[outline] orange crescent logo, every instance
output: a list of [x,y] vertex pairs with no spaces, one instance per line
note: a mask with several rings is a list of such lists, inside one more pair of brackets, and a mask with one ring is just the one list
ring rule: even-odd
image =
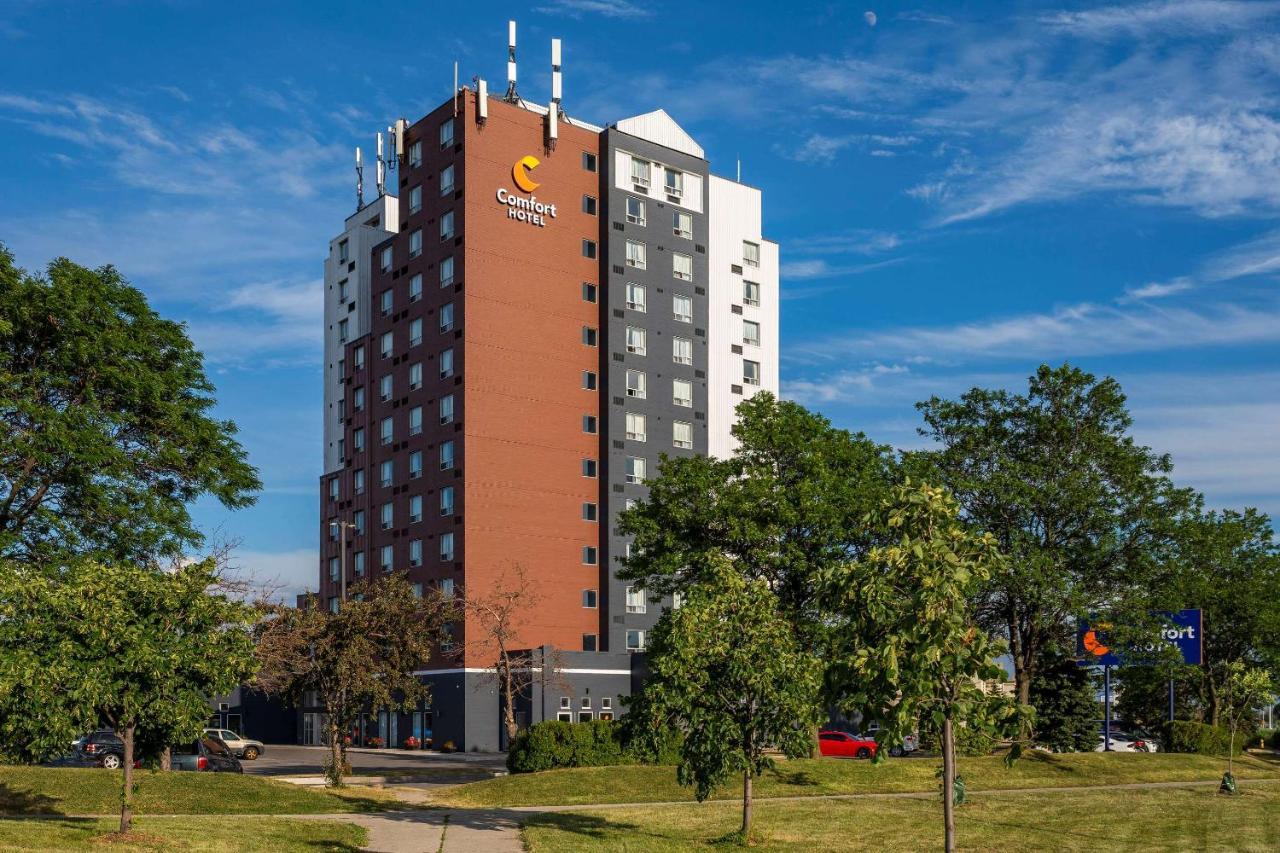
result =
[[1100,657],[1104,656],[1109,652],[1109,648],[1098,638],[1097,633],[1093,628],[1084,633],[1082,642],[1085,649],[1096,656]]
[[532,155],[527,155],[513,165],[512,176],[515,183],[520,189],[527,193],[531,193],[541,184],[530,179],[528,172],[539,165],[540,161]]

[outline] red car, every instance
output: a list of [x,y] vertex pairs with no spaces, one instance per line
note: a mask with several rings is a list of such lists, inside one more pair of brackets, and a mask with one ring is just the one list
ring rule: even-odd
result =
[[877,742],[872,738],[862,735],[839,731],[826,730],[819,733],[819,743],[821,755],[825,756],[863,758],[873,758],[877,751]]

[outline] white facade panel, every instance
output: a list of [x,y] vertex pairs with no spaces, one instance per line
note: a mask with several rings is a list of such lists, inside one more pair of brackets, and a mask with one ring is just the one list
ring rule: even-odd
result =
[[638,158],[650,164],[649,185],[637,184],[632,179],[632,154],[620,149],[615,152],[615,184],[617,188],[644,199],[651,200],[698,213],[702,213],[702,176],[672,169],[682,175],[682,190],[679,196],[669,196],[666,189],[666,173],[669,167],[649,158]]
[[618,121],[615,126],[621,131],[628,134],[701,159],[705,159],[704,149],[663,110],[659,109],[649,113]]
[[[708,433],[709,455],[722,458],[731,455],[737,444],[730,431],[735,419],[736,404],[762,390],[779,393],[779,288],[777,244],[762,238],[762,199],[758,189],[713,175],[710,179],[708,220],[709,224]],[[744,337],[744,320],[759,325],[759,344],[749,343]],[[746,383],[746,361],[760,364],[759,385]],[[759,266],[749,265],[743,248],[747,241],[759,247]],[[759,285],[758,306],[745,298],[747,281]]]

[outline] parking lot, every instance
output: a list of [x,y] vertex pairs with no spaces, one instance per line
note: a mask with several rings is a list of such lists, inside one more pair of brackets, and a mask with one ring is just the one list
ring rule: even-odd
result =
[[[378,775],[391,774],[397,776],[446,777],[453,781],[466,781],[470,778],[480,779],[492,776],[494,771],[505,770],[505,755],[466,753],[446,754],[424,751],[353,749],[347,753],[354,775]],[[326,747],[283,745],[267,745],[263,754],[256,760],[243,762],[245,773],[272,776],[321,774],[328,751]]]

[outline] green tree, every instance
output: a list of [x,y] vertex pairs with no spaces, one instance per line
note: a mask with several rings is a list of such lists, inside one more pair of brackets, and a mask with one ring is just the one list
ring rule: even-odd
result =
[[55,564],[73,554],[88,554],[146,565],[160,556],[174,557],[202,541],[186,507],[197,498],[210,494],[232,509],[249,505],[261,483],[235,438],[235,425],[212,416],[214,401],[202,359],[180,324],[161,318],[112,266],[91,270],[61,258],[50,263],[44,276],[30,275],[14,266],[12,255],[0,246],[0,497],[0,557]]
[[836,623],[829,677],[837,680],[851,708],[881,708],[881,744],[896,743],[922,720],[943,733],[943,793],[946,851],[955,850],[954,806],[956,775],[955,725],[959,722],[995,740],[1018,724],[1024,710],[1015,704],[991,700],[976,682],[1003,678],[1003,671],[993,661],[1002,649],[975,625],[967,603],[975,588],[997,572],[1001,562],[993,536],[973,533],[959,520],[957,503],[942,488],[908,483],[898,486],[866,523],[870,527],[883,527],[893,533],[892,543],[872,548],[862,560],[832,569],[827,576],[829,611]]
[[819,598],[818,578],[822,569],[856,558],[876,541],[876,532],[863,523],[867,512],[879,504],[897,475],[892,449],[832,426],[826,418],[762,392],[739,404],[733,432],[739,446],[728,460],[703,457],[665,458],[646,498],[620,517],[619,530],[634,537],[634,548],[618,577],[638,582],[653,595],[680,592],[720,573],[722,555],[746,578],[766,581],[805,646],[818,650],[825,621]]
[[412,673],[444,648],[449,638],[450,620],[458,615],[454,602],[433,591],[419,598],[403,575],[397,574],[353,585],[350,598],[335,613],[322,608],[313,596],[302,607],[268,606],[256,632],[256,653],[260,666],[256,685],[298,707],[305,692],[316,691],[325,710],[330,753],[326,768],[331,784],[340,786],[347,766],[344,737],[360,713],[372,709],[411,711],[429,695],[429,688]]
[[724,557],[710,556],[704,562],[707,581],[687,588],[685,600],[679,608],[665,612],[651,634],[647,658],[650,674],[625,718],[630,742],[656,755],[673,729],[684,733],[677,772],[680,784],[694,786],[697,799],[701,802],[736,773],[743,779],[742,840],[750,840],[753,780],[773,763],[765,751],[775,748],[792,757],[809,754],[812,728],[819,723],[820,668],[816,657],[798,645],[791,626],[781,613],[776,596],[762,579],[745,579]]
[[1193,492],[1174,488],[1169,478],[1171,459],[1134,442],[1124,395],[1114,379],[1096,377],[1065,364],[1055,369],[1043,364],[1031,378],[1027,394],[974,388],[957,400],[934,398],[918,404],[926,425],[920,432],[940,445],[939,449],[912,454],[907,466],[951,490],[972,528],[990,533],[1007,558],[975,592],[975,617],[986,630],[1008,639],[1020,703],[1029,704],[1032,681],[1046,651],[1068,637],[1072,618],[1144,594],[1170,536],[1173,521],[1196,503]]
[[253,675],[252,608],[218,591],[221,579],[212,559],[161,571],[125,564],[79,560],[68,564],[56,578],[29,565],[6,565],[0,572],[0,693],[0,737],[9,756],[30,761],[65,752],[74,736],[104,725],[116,730],[124,742],[120,832],[131,828],[135,747],[141,742],[156,747],[197,736],[209,715],[209,697],[229,692]]
[[1230,733],[1227,757],[1228,765],[1220,790],[1235,793],[1235,785],[1233,773],[1233,761],[1236,742],[1245,725],[1254,720],[1258,706],[1269,701],[1274,692],[1274,684],[1270,673],[1260,668],[1247,666],[1239,661],[1227,665],[1227,674],[1223,687],[1222,718]]
[[1061,648],[1050,648],[1035,671],[1030,688],[1030,704],[1035,708],[1036,730],[1036,742],[1059,752],[1080,751],[1092,751],[1098,743],[1097,721],[1103,713],[1097,698],[1097,683],[1090,670],[1080,665]]

